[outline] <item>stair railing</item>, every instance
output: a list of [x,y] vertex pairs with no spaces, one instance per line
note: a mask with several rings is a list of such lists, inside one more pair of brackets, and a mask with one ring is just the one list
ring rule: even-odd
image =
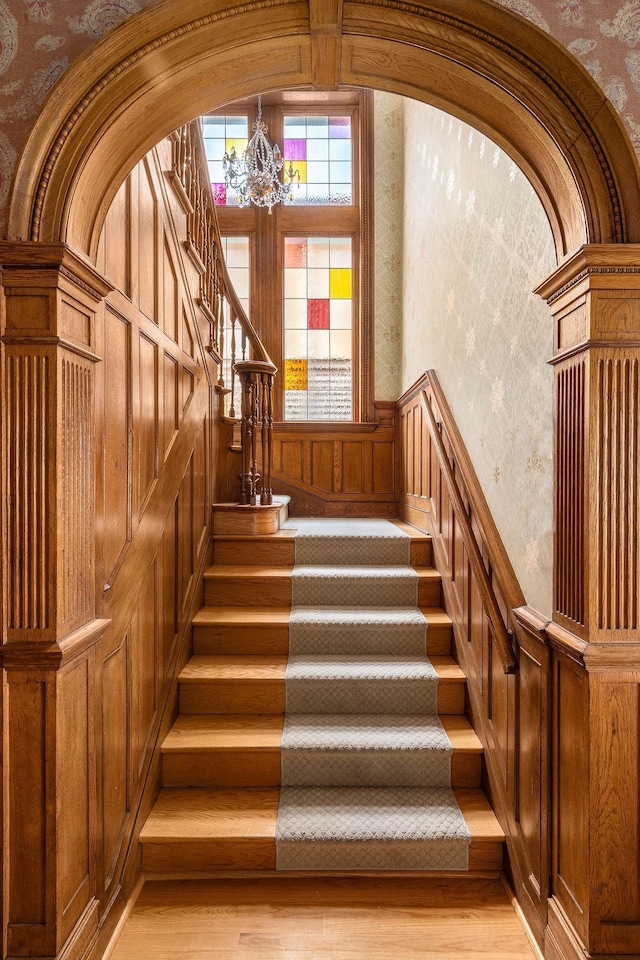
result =
[[[442,437],[442,424],[432,404],[432,399],[424,388],[420,396],[420,402],[427,426],[450,498],[454,506],[456,518],[459,524],[464,544],[489,621],[503,671],[507,674],[517,673],[518,661],[513,646],[513,638],[506,625],[479,547],[473,531],[467,508],[456,479],[455,471],[445,448]],[[434,372],[430,370],[428,384],[437,410],[441,412],[447,409],[446,401]]]
[[[176,130],[172,136],[172,176],[187,215],[187,252],[200,274],[200,294],[197,302],[210,323],[209,351],[219,365],[219,376],[216,389],[223,399],[224,414],[239,425],[241,453],[240,504],[272,504],[273,388],[277,370],[243,307],[230,280],[223,252],[218,220],[210,180],[201,124],[196,120]],[[239,402],[240,416],[236,413]]]

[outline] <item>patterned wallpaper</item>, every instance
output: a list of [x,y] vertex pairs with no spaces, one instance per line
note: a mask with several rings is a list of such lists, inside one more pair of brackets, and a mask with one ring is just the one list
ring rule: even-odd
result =
[[[15,163],[44,97],[73,60],[96,39],[138,11],[155,4],[160,0],[0,0],[0,236],[5,236],[6,208]],[[640,157],[640,0],[514,0],[498,0],[501,4],[528,19],[563,43],[590,71],[621,115]]]
[[513,161],[487,138],[460,121],[414,100],[403,100],[405,152],[402,373],[403,392],[428,368],[436,369],[528,603],[546,615],[551,616],[552,552],[552,369],[546,362],[552,354],[552,323],[548,307],[530,291],[556,265],[552,233],[537,195]]
[[402,212],[404,179],[402,175],[404,150],[403,97],[377,91],[374,97],[374,149],[375,183],[374,195],[375,217],[374,225],[375,235],[374,269],[375,273],[374,298],[375,320],[375,399],[380,400],[396,400],[401,394],[401,338],[402,282],[403,234]]

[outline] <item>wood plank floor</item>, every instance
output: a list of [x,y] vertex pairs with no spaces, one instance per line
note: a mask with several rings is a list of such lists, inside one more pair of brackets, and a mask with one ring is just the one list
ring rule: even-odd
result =
[[121,933],[109,960],[313,960],[519,960],[537,959],[500,880],[350,879],[284,878],[207,881],[147,881]]

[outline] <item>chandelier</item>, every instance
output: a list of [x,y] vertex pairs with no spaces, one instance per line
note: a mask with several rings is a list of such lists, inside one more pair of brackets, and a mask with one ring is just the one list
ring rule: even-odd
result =
[[292,186],[295,181],[299,181],[299,171],[295,170],[291,162],[286,163],[277,144],[272,147],[267,140],[267,126],[262,120],[261,97],[258,97],[257,117],[252,126],[254,132],[241,156],[237,155],[234,147],[224,154],[223,162],[226,184],[236,192],[238,205],[243,207],[252,203],[258,206],[268,207],[270,214],[274,204],[293,200]]

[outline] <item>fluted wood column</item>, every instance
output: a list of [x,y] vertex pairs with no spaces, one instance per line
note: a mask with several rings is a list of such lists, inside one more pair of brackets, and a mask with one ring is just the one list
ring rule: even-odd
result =
[[550,304],[554,317],[555,423],[555,524],[554,613],[547,634],[554,648],[553,816],[552,887],[547,935],[547,957],[640,955],[640,555],[640,245],[591,245],[583,247],[537,289]]
[[2,274],[2,535],[3,569],[2,663],[5,671],[4,790],[5,913],[7,956],[57,956],[64,946],[69,957],[82,956],[97,929],[95,860],[96,810],[95,741],[92,713],[96,667],[94,649],[108,622],[95,618],[94,507],[95,491],[94,418],[95,315],[111,285],[64,244],[4,243],[0,243]]

